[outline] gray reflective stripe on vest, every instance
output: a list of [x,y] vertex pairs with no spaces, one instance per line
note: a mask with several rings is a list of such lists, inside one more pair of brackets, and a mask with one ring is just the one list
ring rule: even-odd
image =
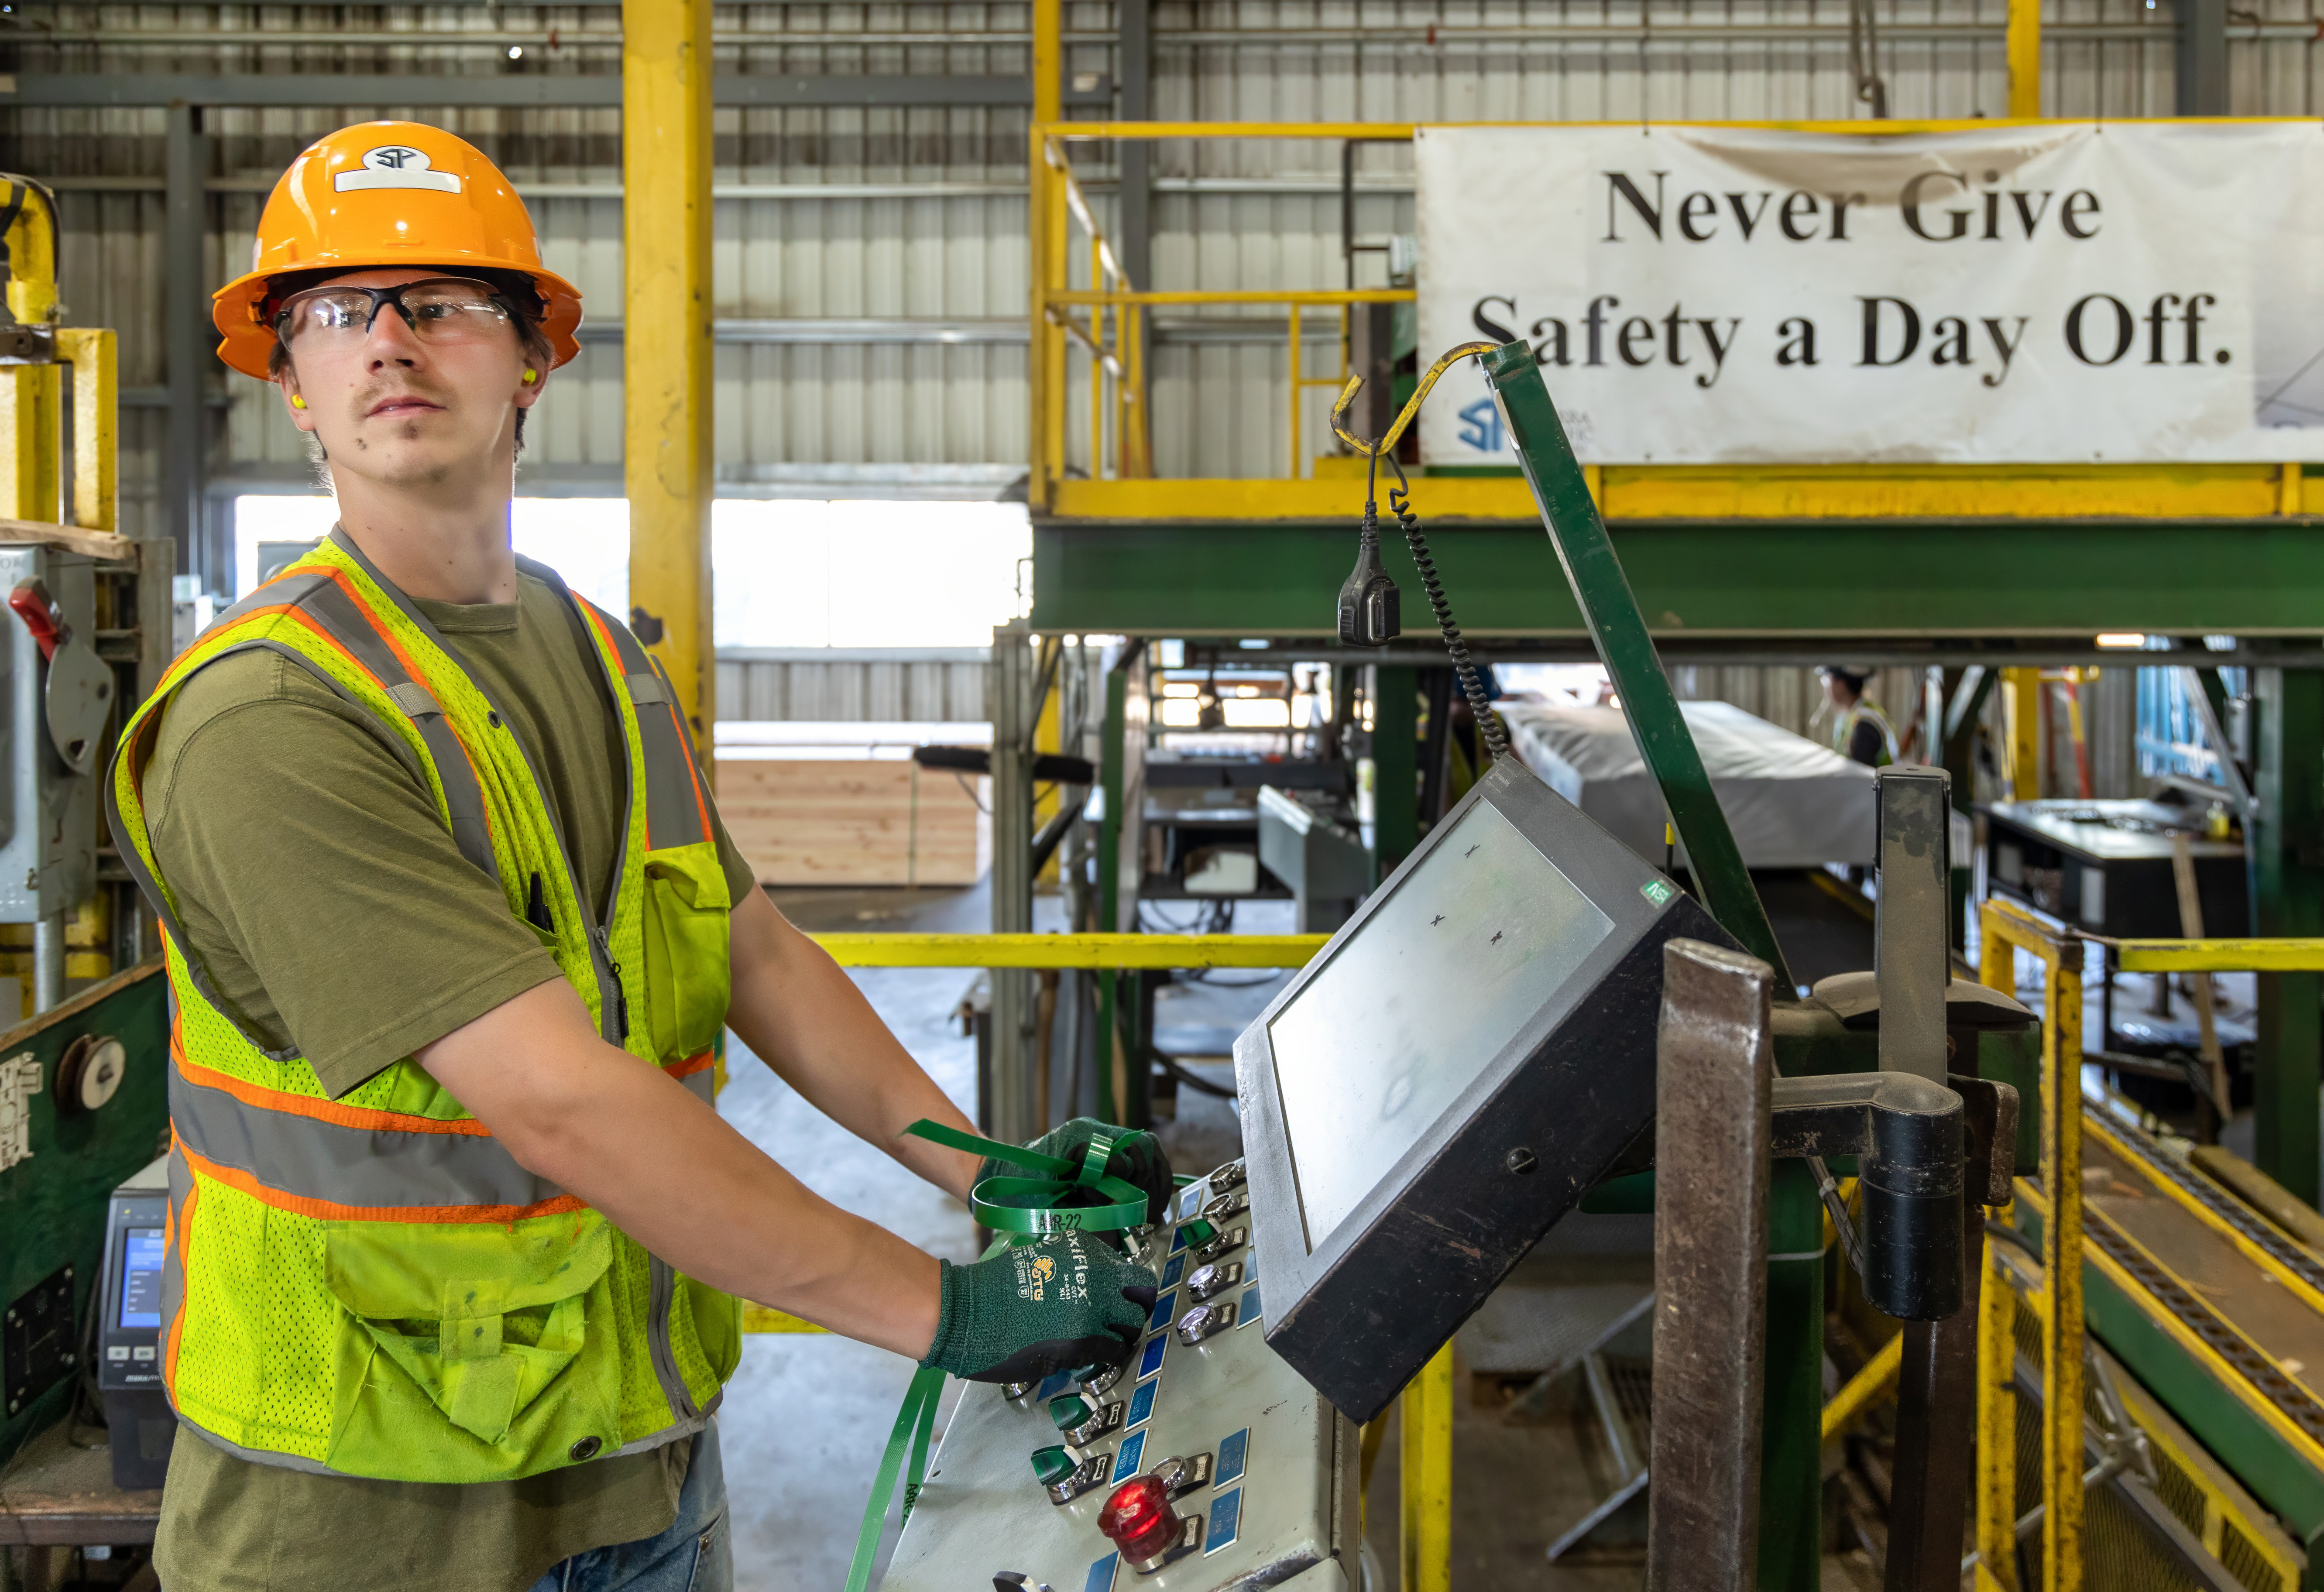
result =
[[639,726],[647,797],[648,850],[669,849],[708,840],[691,746],[678,713],[675,696],[657,661],[640,646],[628,630],[615,621],[605,627],[613,639]]
[[196,1156],[247,1173],[267,1188],[290,1195],[351,1206],[392,1209],[477,1206],[523,1208],[560,1197],[565,1191],[526,1170],[494,1138],[466,1134],[358,1128],[246,1105],[225,1090],[194,1082],[172,1067],[169,1082],[170,1116],[180,1139]]
[[208,629],[213,630],[239,621],[253,612],[277,607],[295,606],[319,586],[333,584],[329,573],[309,571],[283,576],[253,592],[217,615]]
[[168,1158],[168,1199],[171,1219],[169,1240],[164,1247],[160,1340],[166,1355],[169,1338],[184,1302],[187,1283],[180,1254],[185,1240],[185,1206],[192,1187],[192,1172],[182,1149],[173,1145]]
[[675,1302],[676,1270],[667,1261],[649,1251],[650,1288],[649,1348],[658,1382],[665,1398],[681,1421],[697,1419],[703,1415],[676,1364],[669,1330],[669,1317]]
[[481,787],[465,749],[432,695],[412,678],[385,639],[362,613],[344,589],[335,583],[326,583],[301,598],[298,606],[325,629],[383,687],[420,733],[442,784],[451,833],[463,855],[497,883],[499,879]]

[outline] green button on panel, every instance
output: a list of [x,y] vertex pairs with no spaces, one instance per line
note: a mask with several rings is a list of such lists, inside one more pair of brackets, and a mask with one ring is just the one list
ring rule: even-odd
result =
[[1047,1407],[1048,1414],[1058,1430],[1063,1431],[1080,1425],[1089,1417],[1090,1406],[1079,1394],[1063,1394],[1050,1399]]
[[1036,1449],[1031,1456],[1031,1462],[1038,1479],[1044,1486],[1054,1485],[1069,1477],[1076,1468],[1075,1462],[1063,1446],[1050,1446]]

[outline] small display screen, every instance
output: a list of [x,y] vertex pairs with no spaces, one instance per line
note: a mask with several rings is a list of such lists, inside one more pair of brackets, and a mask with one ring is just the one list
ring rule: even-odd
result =
[[161,1228],[132,1228],[124,1230],[122,1290],[118,1325],[122,1329],[158,1329],[161,1324],[162,1270],[164,1263],[163,1231]]
[[1491,803],[1478,802],[1268,1026],[1286,1132],[1310,1251],[1319,1247],[1614,930],[1614,923]]

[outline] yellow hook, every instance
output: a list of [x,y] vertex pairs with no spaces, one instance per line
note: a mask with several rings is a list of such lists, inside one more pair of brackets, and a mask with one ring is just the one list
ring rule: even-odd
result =
[[1461,344],[1441,356],[1420,379],[1415,392],[1384,436],[1375,443],[1366,443],[1348,429],[1343,422],[1346,411],[1362,383],[1361,376],[1351,376],[1336,400],[1331,415],[1332,430],[1360,456],[1379,456],[1391,449],[1417,414],[1419,408],[1439,379],[1459,360],[1493,351],[1500,345],[1480,340]]

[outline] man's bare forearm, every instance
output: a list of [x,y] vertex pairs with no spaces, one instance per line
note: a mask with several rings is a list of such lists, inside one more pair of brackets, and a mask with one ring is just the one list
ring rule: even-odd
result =
[[901,1045],[846,974],[823,950],[789,923],[764,895],[755,891],[732,914],[730,961],[733,991],[727,1021],[737,1035],[813,1106],[929,1182],[965,1200],[980,1164],[976,1157],[900,1135],[911,1123],[924,1118],[972,1133],[975,1127]]
[[521,1165],[582,1199],[632,1238],[679,1269],[725,1291],[790,1311],[835,1331],[918,1359],[936,1336],[939,1302],[938,1264],[906,1241],[822,1200],[733,1129],[681,1084],[598,1037],[571,986],[554,980],[494,1009],[420,1052],[416,1059],[496,1136]]

